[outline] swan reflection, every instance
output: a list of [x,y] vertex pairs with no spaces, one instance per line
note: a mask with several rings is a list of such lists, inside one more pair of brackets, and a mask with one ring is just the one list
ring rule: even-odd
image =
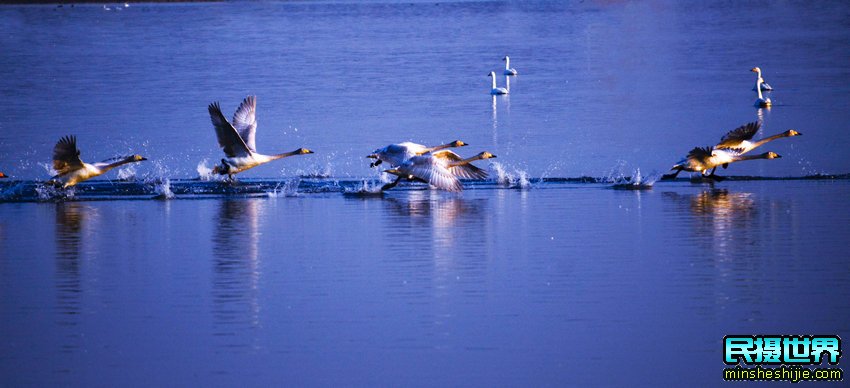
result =
[[213,235],[214,258],[213,277],[213,312],[222,334],[232,334],[236,327],[258,326],[260,309],[258,301],[258,289],[260,273],[258,247],[260,235],[260,221],[266,201],[259,199],[227,199],[219,202],[220,208],[213,224],[215,231]]
[[[85,225],[98,217],[95,210],[83,204],[71,202],[60,202],[55,205],[55,229],[56,251],[55,259],[56,275],[57,308],[59,315],[57,323],[62,326],[73,327],[79,325],[79,316],[81,309],[81,300],[83,287],[82,282],[83,247],[88,230],[93,229],[91,225]],[[67,336],[67,342],[62,345],[62,352],[69,352],[79,348],[80,337],[73,333]]]

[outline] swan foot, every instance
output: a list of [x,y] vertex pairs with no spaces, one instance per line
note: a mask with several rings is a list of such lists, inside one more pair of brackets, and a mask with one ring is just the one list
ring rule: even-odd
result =
[[390,183],[386,184],[381,187],[381,191],[384,191],[392,188],[398,185],[399,182],[401,181],[402,177],[398,177],[396,180]]

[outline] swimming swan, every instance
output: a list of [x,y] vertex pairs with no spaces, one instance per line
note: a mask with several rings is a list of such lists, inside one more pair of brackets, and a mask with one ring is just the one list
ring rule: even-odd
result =
[[436,153],[431,153],[412,157],[396,168],[383,171],[398,176],[394,182],[384,185],[382,191],[395,187],[403,179],[427,183],[440,189],[457,192],[463,189],[458,177],[480,179],[486,178],[486,172],[470,164],[474,161],[497,157],[489,152],[482,152],[470,158],[463,159],[453,152],[449,151],[441,151]]
[[507,94],[509,93],[507,89],[499,87],[496,86],[496,83],[495,72],[490,71],[489,75],[492,79],[492,88],[490,94],[493,95],[498,95]]
[[213,172],[222,175],[227,175],[231,180],[235,174],[271,161],[295,155],[310,154],[314,152],[303,147],[291,152],[271,155],[265,155],[256,152],[255,138],[257,125],[256,114],[256,96],[247,96],[235,112],[232,124],[228,122],[222,113],[218,102],[214,102],[207,107],[215,130],[218,142],[227,157],[220,160],[221,164],[214,167]]
[[[762,93],[761,88],[757,88],[756,90],[758,94],[758,99],[756,100],[754,105],[758,107],[769,107],[773,104],[772,103],[769,97],[764,97]],[[763,83],[760,77],[757,81],[756,86],[762,85]]]
[[[751,72],[755,72],[758,74],[757,77],[756,86],[753,87],[753,91],[757,91],[757,88],[763,91],[772,91],[773,89],[770,85],[766,83],[762,77],[761,70],[759,67],[754,67],[756,68],[751,69]],[[759,81],[760,79],[761,83],[759,85]]]
[[662,176],[662,179],[670,179],[674,178],[682,171],[699,172],[705,177],[713,178],[718,181],[722,179],[713,174],[706,176],[707,171],[718,166],[735,162],[747,160],[781,158],[781,156],[773,152],[767,152],[762,154],[749,156],[743,156],[730,150],[715,149],[709,146],[704,148],[696,147],[690,151],[686,158],[682,159],[670,169],[677,172]]
[[125,157],[118,157],[105,160],[97,163],[91,164],[83,162],[80,158],[80,152],[76,145],[76,136],[67,136],[60,139],[54,147],[53,156],[53,169],[58,173],[49,181],[55,183],[62,184],[65,189],[78,183],[103,174],[114,168],[128,163],[139,162],[147,159],[139,155],[133,155]]
[[395,144],[391,144],[385,147],[377,149],[371,154],[366,157],[376,159],[374,162],[370,163],[370,167],[374,167],[386,162],[392,167],[397,167],[407,160],[414,156],[421,155],[430,152],[446,149],[446,148],[467,146],[468,144],[456,139],[455,141],[445,144],[432,147],[427,147],[421,144],[406,142]]
[[503,73],[505,75],[514,76],[518,74],[519,73],[515,70],[516,69],[510,68],[510,58],[506,55],[503,59],[504,62],[505,60],[505,69]]

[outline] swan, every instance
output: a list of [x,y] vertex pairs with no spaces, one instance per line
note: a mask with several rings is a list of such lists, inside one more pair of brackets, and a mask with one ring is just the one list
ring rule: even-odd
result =
[[[714,148],[716,149],[727,150],[742,155],[749,152],[758,147],[764,144],[777,139],[796,136],[801,136],[802,134],[793,129],[788,130],[778,134],[764,138],[753,143],[751,140],[759,130],[761,126],[761,122],[756,121],[741,126],[728,132]],[[727,168],[729,164],[723,164],[722,167]],[[715,166],[710,175],[714,175]]]
[[490,71],[489,75],[492,79],[492,88],[490,94],[493,95],[497,95],[508,94],[508,90],[504,88],[498,87],[497,88],[496,83],[495,72]]
[[518,74],[519,73],[515,70],[516,69],[510,68],[510,58],[506,55],[503,59],[504,62],[505,60],[505,69],[503,73],[505,75],[514,76]]
[[[763,97],[762,93],[761,88],[756,88],[756,90],[758,94],[758,99],[756,100],[754,105],[758,107],[769,107],[773,104],[772,103],[769,97]],[[756,83],[756,86],[759,86],[763,84],[763,80],[759,78]]]
[[395,144],[391,144],[385,147],[377,149],[371,154],[366,157],[376,159],[374,162],[370,163],[370,167],[374,167],[386,162],[392,167],[397,167],[407,160],[414,156],[421,155],[430,152],[442,150],[447,148],[468,146],[468,143],[456,139],[455,141],[445,144],[432,147],[428,147],[420,144],[409,142],[404,142]]
[[759,155],[745,156],[730,150],[716,149],[710,146],[704,148],[696,147],[689,152],[687,156],[672,167],[671,170],[676,170],[675,173],[663,175],[661,179],[671,179],[676,177],[681,171],[700,172],[704,177],[708,177],[719,181],[722,177],[718,177],[713,174],[706,176],[707,171],[721,165],[747,160],[764,159],[772,159],[781,158],[781,156],[773,152],[767,152]]
[[757,77],[756,86],[753,87],[753,91],[755,91],[759,89],[763,91],[772,91],[773,89],[770,85],[766,83],[762,77],[761,70],[759,67],[754,67],[756,68],[751,69],[751,72],[755,72],[758,74]]
[[133,155],[125,157],[116,157],[92,164],[83,162],[80,158],[80,152],[76,145],[76,136],[67,136],[60,139],[54,147],[53,154],[53,169],[58,173],[48,181],[57,184],[62,184],[64,189],[78,183],[103,174],[114,168],[128,163],[139,162],[147,159],[139,155]]
[[380,189],[384,191],[394,187],[403,179],[427,183],[440,189],[457,192],[462,190],[462,186],[458,178],[482,179],[487,177],[486,171],[469,164],[474,161],[497,157],[489,152],[482,152],[470,158],[463,159],[454,152],[446,150],[438,152],[415,156],[409,159],[396,168],[385,170],[384,172],[396,175],[397,179],[393,182],[385,185]]
[[218,102],[214,102],[207,107],[215,130],[219,145],[227,156],[221,160],[221,164],[213,167],[213,173],[225,175],[232,179],[234,174],[238,173],[271,161],[295,155],[310,154],[314,152],[304,148],[300,148],[295,151],[271,155],[265,155],[256,152],[255,136],[257,127],[256,112],[256,96],[247,96],[237,109],[234,115],[232,124],[223,116]]

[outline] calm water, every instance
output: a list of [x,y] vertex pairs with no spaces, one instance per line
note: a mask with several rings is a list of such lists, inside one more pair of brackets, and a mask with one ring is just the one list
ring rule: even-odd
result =
[[[721,338],[727,334],[837,334],[850,339],[849,179],[725,181],[714,185],[664,181],[645,191],[610,190],[610,185],[538,178],[600,177],[662,172],[693,146],[714,144],[730,128],[761,118],[765,136],[793,127],[805,135],[765,146],[784,158],[736,164],[721,174],[788,177],[850,173],[850,44],[850,6],[840,2],[697,3],[425,2],[254,2],[202,4],[135,4],[119,11],[92,6],[2,6],[0,17],[0,170],[24,183],[2,183],[4,201],[47,177],[51,148],[61,135],[76,134],[86,162],[137,151],[151,160],[105,177],[129,179],[80,184],[73,200],[0,204],[0,385],[406,385],[549,386],[610,384],[722,384]],[[488,150],[500,156],[491,167],[494,177],[532,177],[532,185],[522,190],[491,182],[469,184],[462,195],[406,186],[380,197],[356,197],[341,193],[379,177],[363,157],[378,146],[405,140],[437,144],[455,139],[466,140],[465,155]],[[307,147],[318,153],[255,168],[235,187],[191,180],[220,157],[205,106],[219,99],[228,116],[246,94],[258,94],[258,148],[269,153]],[[511,95],[491,99],[487,72],[499,69],[506,54],[521,74],[510,80]],[[775,106],[769,110],[754,109],[753,65],[763,68]],[[149,200],[169,187],[178,197],[168,201]],[[329,179],[297,179],[318,172]]]

